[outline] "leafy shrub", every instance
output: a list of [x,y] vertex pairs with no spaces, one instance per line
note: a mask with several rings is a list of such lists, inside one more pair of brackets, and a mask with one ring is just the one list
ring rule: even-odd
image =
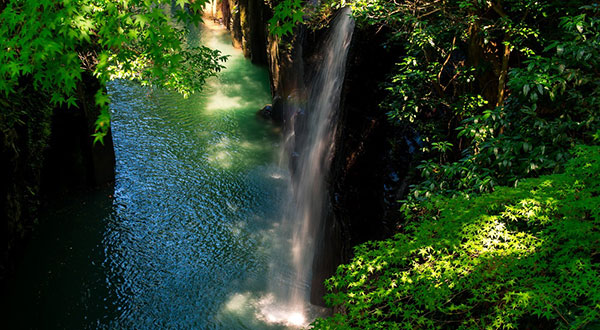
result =
[[381,105],[391,122],[404,132],[416,132],[423,143],[418,157],[421,162],[412,178],[411,192],[401,206],[409,218],[417,204],[435,195],[465,195],[493,191],[495,186],[517,184],[520,179],[559,171],[569,156],[568,150],[578,143],[589,144],[600,129],[600,81],[597,76],[600,69],[600,5],[579,0],[563,1],[508,0],[502,2],[461,0],[451,1],[414,0],[402,2],[382,0],[325,0],[315,9],[287,1],[274,8],[273,21],[285,24],[289,33],[305,12],[308,17],[306,23],[322,28],[335,10],[345,5],[351,6],[358,25],[379,26],[390,37],[384,46],[397,55],[396,68],[382,87],[388,93]]
[[339,267],[336,275],[325,282],[330,292],[325,300],[339,312],[329,318],[317,319],[312,325],[318,329],[553,329],[598,329],[600,321],[600,147],[581,146],[576,149],[576,157],[569,161],[564,174],[555,174],[525,180],[516,188],[500,187],[494,192],[470,199],[437,197],[424,204],[419,219],[391,239],[363,244],[356,248],[354,260]]
[[[48,94],[53,105],[77,106],[77,100],[83,72],[92,73],[103,86],[108,81],[116,78],[136,80],[144,84],[150,84],[175,90],[185,96],[200,89],[207,78],[215,75],[223,67],[220,63],[226,59],[219,51],[200,46],[189,45],[185,39],[187,22],[200,20],[201,12],[206,0],[191,1],[179,0],[171,13],[164,8],[171,4],[170,0],[151,1],[137,0],[41,0],[33,1],[11,0],[0,6],[0,43],[3,48],[0,54],[0,98],[8,99],[21,88],[25,80],[41,93]],[[108,98],[102,86],[96,95],[96,104],[101,107],[101,114],[96,124],[97,140],[106,134],[109,125]]]
[[[597,73],[600,66],[600,18],[582,14],[560,18],[559,32],[552,39],[542,41],[547,46],[535,55],[527,57],[522,66],[513,68],[510,72],[507,84],[511,93],[506,102],[497,107],[470,112],[456,129],[456,138],[469,140],[468,147],[462,150],[463,158],[453,162],[444,162],[430,157],[420,165],[422,181],[413,187],[413,195],[409,198],[412,202],[425,199],[432,194],[466,194],[476,192],[491,191],[495,185],[515,184],[523,177],[558,171],[569,156],[568,150],[578,143],[590,143],[600,126],[600,81]],[[436,150],[433,142],[431,150],[442,154],[446,151]]]
[[283,0],[277,3],[271,3],[273,12],[273,16],[269,21],[269,30],[271,34],[282,37],[289,34],[291,35],[295,26],[304,22],[303,0]]
[[[467,195],[494,190],[494,186],[518,184],[519,179],[559,171],[569,155],[568,150],[578,143],[589,143],[600,128],[600,88],[598,74],[600,67],[600,5],[576,0],[563,2],[526,0],[488,1],[447,1],[415,0],[400,2],[381,0],[359,0],[349,3],[358,24],[384,27],[389,36],[386,46],[397,54],[396,69],[382,86],[389,95],[380,105],[399,130],[408,132],[416,130],[424,143],[418,156],[422,161],[414,178],[410,193],[402,206],[408,216],[416,205],[434,195]],[[342,6],[346,2],[339,0],[324,1],[324,7]]]

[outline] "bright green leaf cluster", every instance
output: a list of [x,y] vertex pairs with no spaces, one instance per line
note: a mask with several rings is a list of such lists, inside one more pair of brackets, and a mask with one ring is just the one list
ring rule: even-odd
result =
[[524,180],[517,188],[501,187],[494,192],[471,199],[437,197],[424,204],[420,217],[401,234],[384,241],[366,243],[357,247],[353,261],[339,267],[336,275],[325,283],[331,293],[325,299],[340,312],[329,318],[316,320],[312,325],[318,329],[593,329],[600,327],[600,147],[581,146],[576,148],[576,157],[567,164],[565,173]]
[[[111,79],[130,79],[178,91],[185,96],[201,88],[206,78],[213,76],[222,68],[221,62],[227,59],[217,51],[188,44],[185,38],[188,24],[199,22],[205,0],[195,1],[184,0],[178,1],[179,6],[171,6],[171,1],[117,0],[39,0],[33,1],[11,0],[0,14],[0,69],[0,95],[7,98],[18,90],[18,85],[30,80],[36,90],[49,95],[52,104],[76,106],[83,72],[92,73],[100,82],[102,86]],[[101,140],[109,126],[108,98],[100,91],[96,96],[97,105],[103,109],[96,123],[97,132],[96,139]]]
[[269,21],[269,30],[273,35],[280,36],[293,35],[293,30],[298,24],[302,24],[304,21],[304,17],[303,0],[280,0],[273,8],[273,16]]

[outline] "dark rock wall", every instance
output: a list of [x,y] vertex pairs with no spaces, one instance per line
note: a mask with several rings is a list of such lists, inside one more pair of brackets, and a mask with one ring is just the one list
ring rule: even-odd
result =
[[381,239],[390,233],[393,222],[386,219],[390,212],[389,208],[397,205],[386,205],[385,200],[386,188],[392,172],[403,164],[389,165],[389,152],[393,139],[390,135],[393,131],[379,105],[383,98],[380,85],[392,68],[393,60],[390,53],[382,47],[384,34],[375,31],[356,28],[354,34],[348,57],[348,63],[343,87],[334,157],[328,180],[329,194],[329,212],[323,223],[322,231],[324,238],[313,262],[313,276],[311,296],[311,302],[322,305],[325,292],[323,281],[333,275],[339,264],[349,261],[354,246],[369,240]]
[[94,94],[100,86],[96,79],[88,75],[84,75],[82,82],[78,87],[78,109],[62,107],[55,109],[52,116],[52,132],[45,156],[42,184],[44,192],[54,194],[103,185],[114,181],[114,168],[115,158],[112,137],[110,133],[104,138],[104,144],[99,143],[93,144],[94,123],[99,113],[95,105]]
[[[226,6],[222,6],[222,10],[226,10],[222,14],[224,18],[224,24],[230,31],[232,39],[232,43],[234,47],[238,48],[242,48],[242,39],[243,37],[241,23],[241,14],[240,9],[238,4],[238,0],[226,0],[229,4]],[[228,16],[230,18],[225,21]],[[229,10],[229,12],[226,11]]]
[[40,196],[40,190],[41,172],[43,164],[43,155],[50,133],[50,117],[53,110],[48,104],[46,95],[35,92],[30,81],[22,80],[18,90],[10,97],[0,99],[0,216],[6,226],[6,230],[2,231],[3,240],[7,245],[2,256],[2,263],[0,267],[0,281],[3,282],[7,275],[13,272],[15,263],[22,251],[24,241],[35,225],[37,212],[41,201]]
[[340,115],[340,131],[337,140],[330,182],[331,191],[330,198],[334,215],[344,224],[345,239],[349,244],[344,250],[344,259],[348,258],[351,247],[368,240],[379,239],[390,230],[383,219],[385,205],[383,204],[384,188],[389,172],[386,168],[386,157],[392,141],[390,135],[393,130],[388,123],[385,113],[378,107],[383,98],[380,84],[391,70],[393,65],[393,60],[390,53],[382,47],[384,34],[371,29],[356,29],[349,54],[349,62],[345,78]]
[[285,104],[306,89],[305,82],[305,71],[307,67],[305,64],[305,54],[306,40],[309,34],[304,27],[300,27],[296,35],[290,38],[284,38],[273,36],[269,36],[268,51],[269,61],[269,70],[271,81],[271,88],[274,101],[274,107],[277,102]]
[[267,65],[268,61],[267,47],[268,41],[268,25],[267,23],[272,16],[271,9],[265,4],[264,0],[248,0],[248,20],[250,28],[250,37],[251,59],[254,64]]
[[267,65],[267,23],[271,16],[270,9],[263,0],[222,0],[219,10],[222,17],[224,26],[231,31],[233,45],[242,49],[245,56],[249,58],[254,64]]
[[3,256],[0,278],[4,279],[13,272],[15,264],[22,252],[26,242],[37,222],[37,212],[46,197],[105,184],[114,181],[114,153],[111,135],[105,136],[105,145],[92,145],[93,126],[98,114],[94,101],[94,95],[99,86],[97,81],[91,76],[85,76],[78,88],[79,94],[78,108],[54,108],[48,104],[49,97],[35,91],[29,81],[22,81],[20,90],[9,98],[0,98],[2,124],[0,126],[0,214],[7,224],[7,230],[3,234],[8,246]]

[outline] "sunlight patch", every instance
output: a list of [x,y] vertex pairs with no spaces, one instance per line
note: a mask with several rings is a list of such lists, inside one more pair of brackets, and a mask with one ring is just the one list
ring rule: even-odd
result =
[[225,306],[225,309],[230,312],[238,313],[246,310],[250,304],[251,296],[250,298],[250,293],[235,293],[227,302]]
[[238,96],[232,97],[225,95],[222,91],[218,90],[214,94],[209,97],[208,98],[206,106],[206,109],[210,111],[219,110],[229,110],[238,109],[243,106],[243,102],[242,98]]
[[227,168],[231,167],[232,163],[232,157],[228,152],[224,151],[218,151],[208,158],[209,162],[219,167],[223,168]]
[[274,296],[271,293],[258,300],[258,305],[260,313],[257,317],[268,323],[279,324],[294,328],[299,328],[307,326],[308,324],[304,309],[302,306],[286,306],[276,301]]

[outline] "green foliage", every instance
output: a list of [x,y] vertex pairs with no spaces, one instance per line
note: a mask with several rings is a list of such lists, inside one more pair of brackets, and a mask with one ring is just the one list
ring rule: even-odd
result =
[[558,171],[569,156],[568,149],[578,143],[590,143],[600,126],[600,80],[597,75],[600,70],[600,6],[586,1],[570,1],[566,2],[521,0],[489,1],[439,1],[418,0],[399,3],[381,0],[359,0],[352,3],[354,14],[359,24],[384,26],[391,33],[387,46],[400,51],[395,71],[383,86],[389,94],[381,106],[398,129],[408,131],[416,130],[424,143],[416,182],[403,206],[407,214],[420,202],[434,195],[465,195],[493,190],[496,185],[516,184],[521,178]]
[[[187,45],[185,38],[186,22],[198,23],[205,0],[197,1],[179,0],[177,9],[171,14],[164,9],[172,1],[121,0],[117,1],[99,0],[41,0],[33,1],[11,0],[0,14],[0,40],[3,50],[0,54],[0,96],[10,98],[24,78],[29,79],[36,90],[49,94],[51,103],[58,105],[66,104],[73,107],[77,105],[77,89],[84,71],[92,72],[103,85],[109,80],[118,78],[136,80],[145,83],[176,90],[186,96],[202,87],[205,79],[216,74],[222,67],[221,62],[227,59],[217,51],[206,48]],[[98,118],[96,139],[102,139],[109,126],[108,98],[102,88],[96,95],[96,102],[102,109],[102,115]],[[189,11],[183,8],[189,6]]]
[[293,30],[298,24],[302,24],[304,21],[304,15],[303,0],[281,0],[272,8],[273,12],[273,16],[269,21],[269,29],[270,33],[280,37],[293,34]]
[[[600,5],[581,0],[559,1],[513,0],[489,1],[458,0],[452,1],[413,0],[409,1],[355,0],[350,5],[358,25],[376,26],[390,35],[385,47],[398,55],[394,72],[382,86],[388,95],[381,106],[398,129],[408,132],[416,131],[423,142],[415,183],[402,207],[409,221],[393,239],[357,246],[353,261],[339,267],[337,274],[326,282],[330,294],[325,298],[337,312],[332,317],[315,320],[313,327],[321,329],[440,329],[594,329],[600,327],[600,177],[600,148],[590,146],[576,148],[574,160],[571,151],[575,145],[599,143],[600,139]],[[339,0],[328,0],[315,10],[309,24],[323,27],[335,9],[345,4]]]
[[319,329],[595,329],[600,326],[600,189],[600,147],[580,146],[575,149],[576,157],[569,161],[564,174],[555,174],[525,180],[516,188],[500,187],[494,192],[470,199],[437,197],[422,205],[419,219],[408,226],[405,232],[385,241],[371,242],[358,246],[351,262],[338,268],[337,274],[325,283],[330,293],[325,299],[340,312],[329,318],[316,320],[312,326]]

